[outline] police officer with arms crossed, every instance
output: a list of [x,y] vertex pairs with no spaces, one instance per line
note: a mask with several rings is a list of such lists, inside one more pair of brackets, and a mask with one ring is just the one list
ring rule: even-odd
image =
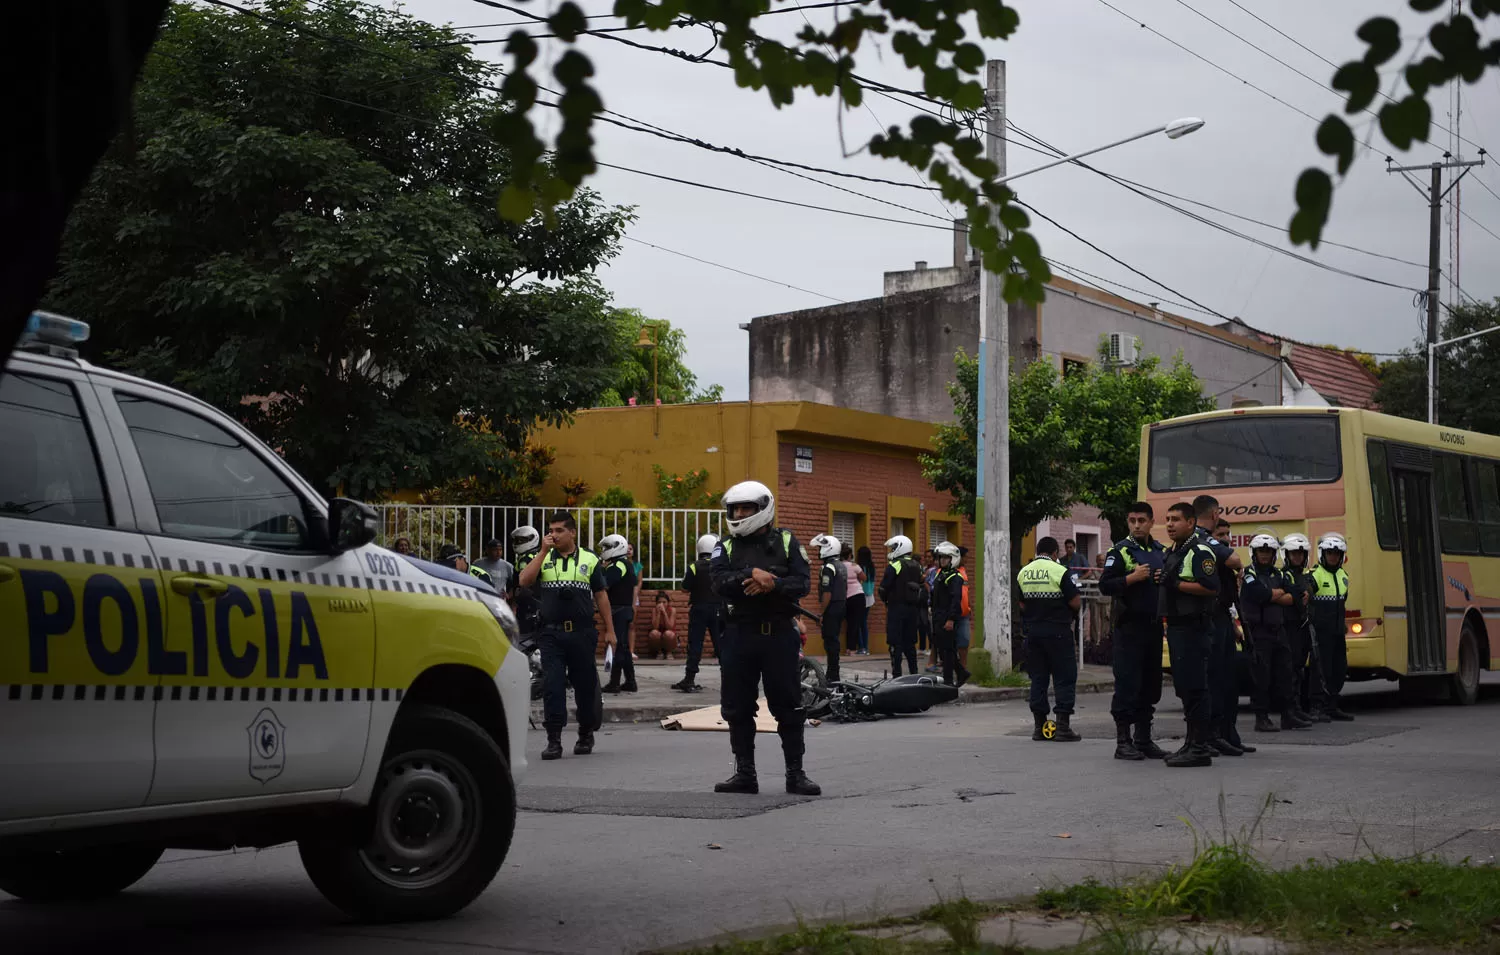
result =
[[892,665],[892,677],[902,676],[901,659],[906,659],[910,673],[918,674],[916,643],[918,616],[923,586],[922,570],[912,555],[913,547],[911,540],[902,534],[886,540],[887,567],[877,593],[887,603],[887,637]]
[[1352,721],[1353,717],[1339,707],[1339,698],[1347,673],[1347,647],[1345,641],[1345,609],[1349,592],[1349,578],[1342,566],[1348,549],[1347,543],[1341,535],[1329,532],[1318,540],[1318,564],[1310,574],[1314,586],[1309,607],[1316,645],[1316,657],[1320,665],[1323,691],[1320,699],[1311,702],[1333,721]]
[[602,701],[595,659],[598,637],[594,622],[595,609],[604,623],[606,645],[617,646],[603,570],[596,555],[576,545],[576,522],[570,513],[561,510],[552,515],[538,552],[520,573],[519,586],[540,588],[540,647],[543,672],[544,727],[548,740],[540,758],[551,761],[562,757],[561,733],[566,723],[566,686],[572,684],[580,733],[574,748],[575,756],[592,753],[595,732],[602,724]]
[[1199,495],[1192,503],[1196,521],[1195,533],[1197,540],[1213,552],[1219,578],[1212,618],[1211,639],[1208,661],[1208,673],[1211,714],[1211,737],[1205,742],[1221,756],[1240,756],[1256,750],[1241,743],[1237,729],[1238,690],[1234,624],[1230,611],[1237,588],[1237,574],[1244,564],[1230,546],[1213,536],[1221,515],[1219,501],[1210,495]]
[[[600,556],[604,563],[604,575],[612,618],[613,630],[618,640],[624,635],[628,635],[634,619],[634,597],[638,580],[633,561],[629,559],[629,544],[622,535],[611,534],[600,540]],[[618,645],[613,657],[609,683],[602,692],[614,693],[625,692],[634,693],[638,690],[633,667],[633,662],[627,639]]]
[[[1277,732],[1281,730],[1306,729],[1312,724],[1296,717],[1290,641],[1286,629],[1287,616],[1296,601],[1276,563],[1280,543],[1272,534],[1255,535],[1250,544],[1253,565],[1244,571],[1241,595],[1247,639],[1251,647],[1254,677],[1253,707],[1256,713],[1255,731],[1260,732]],[[1281,711],[1281,724],[1279,729],[1269,716],[1274,706]]]
[[1311,722],[1331,722],[1331,718],[1320,712],[1314,713],[1309,699],[1321,700],[1323,695],[1321,670],[1314,655],[1309,609],[1312,586],[1309,557],[1311,548],[1309,541],[1303,534],[1288,534],[1283,543],[1283,579],[1295,602],[1285,610],[1292,661],[1296,714],[1299,719]]
[[933,583],[931,598],[932,645],[941,665],[944,681],[960,687],[969,680],[970,674],[959,662],[956,641],[958,628],[963,618],[963,589],[966,582],[958,571],[961,555],[959,548],[946,540],[935,548],[938,571]]
[[1136,761],[1162,759],[1168,754],[1152,741],[1151,729],[1155,706],[1160,702],[1162,687],[1161,653],[1162,637],[1159,590],[1154,578],[1163,565],[1166,548],[1150,535],[1154,525],[1154,511],[1146,502],[1135,502],[1127,509],[1128,538],[1116,544],[1107,554],[1098,586],[1102,594],[1114,598],[1113,671],[1116,683],[1111,710],[1117,729],[1116,759]]
[[751,481],[732,486],[723,497],[730,536],[715,548],[710,565],[714,588],[727,603],[728,618],[721,647],[722,715],[728,725],[736,769],[730,779],[715,785],[715,792],[756,794],[759,790],[754,756],[758,686],[763,681],[767,703],[777,723],[785,761],[787,793],[818,796],[822,789],[809,780],[803,769],[805,712],[801,709],[800,636],[794,621],[798,601],[810,591],[810,571],[805,552],[790,531],[774,526],[774,497],[765,485]]
[[710,573],[711,556],[720,539],[710,533],[699,537],[696,544],[696,561],[688,566],[681,583],[681,588],[689,593],[688,654],[684,679],[672,685],[672,689],[684,692],[696,692],[702,689],[696,682],[703,650],[705,634],[712,638],[716,653],[721,654],[720,644],[723,627],[723,603],[713,586]]
[[847,572],[839,557],[842,545],[838,539],[830,535],[820,534],[809,543],[817,550],[823,566],[819,579],[819,595],[822,637],[827,657],[826,677],[829,682],[839,681],[840,642],[839,635],[844,624],[847,592]]
[[1049,681],[1055,686],[1057,725],[1054,739],[1061,741],[1078,741],[1082,737],[1071,729],[1070,722],[1076,696],[1077,664],[1072,637],[1072,620],[1081,603],[1081,595],[1076,585],[1075,573],[1058,560],[1059,545],[1053,537],[1043,537],[1036,544],[1037,557],[1020,570],[1017,576],[1026,644],[1026,656],[1031,683],[1030,706],[1036,723],[1032,740],[1045,741],[1044,728],[1049,712],[1048,687]]
[[1172,543],[1156,576],[1161,588],[1161,611],[1166,621],[1166,633],[1175,692],[1183,705],[1187,731],[1183,747],[1165,760],[1167,766],[1178,768],[1212,766],[1212,706],[1209,690],[1208,658],[1213,642],[1219,582],[1215,552],[1196,535],[1194,506],[1183,501],[1170,507],[1165,524]]

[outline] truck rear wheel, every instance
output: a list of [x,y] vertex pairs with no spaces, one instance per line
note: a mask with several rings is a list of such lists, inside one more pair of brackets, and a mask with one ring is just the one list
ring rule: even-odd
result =
[[156,864],[164,849],[160,846],[137,845],[110,845],[76,850],[54,851],[30,851],[0,855],[0,890],[27,901],[44,903],[93,901],[113,895],[136,883]]
[[502,751],[480,726],[464,716],[439,707],[417,706],[397,716],[370,804],[361,814],[358,826],[340,833],[312,835],[299,841],[299,851],[309,877],[328,900],[358,920],[376,922],[412,921],[447,917],[465,907],[489,885],[508,853],[516,822],[516,797],[510,769]]

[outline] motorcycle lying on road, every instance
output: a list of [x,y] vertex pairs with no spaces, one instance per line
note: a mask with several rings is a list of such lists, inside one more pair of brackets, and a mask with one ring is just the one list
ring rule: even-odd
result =
[[[935,705],[956,701],[959,689],[933,674],[914,674],[864,683],[853,680],[828,682],[823,665],[805,654],[807,634],[801,626],[800,670],[803,708],[809,718],[834,720],[840,722],[872,721],[887,716],[921,713]],[[799,608],[799,615],[820,623],[820,617]]]

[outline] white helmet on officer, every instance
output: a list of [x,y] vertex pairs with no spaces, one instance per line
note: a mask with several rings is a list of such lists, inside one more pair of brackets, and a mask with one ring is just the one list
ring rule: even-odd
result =
[[1305,553],[1310,552],[1311,548],[1308,538],[1304,535],[1298,533],[1294,533],[1288,535],[1283,541],[1282,546],[1285,553],[1289,554],[1293,552],[1300,551]]
[[528,525],[522,525],[511,531],[509,538],[513,553],[517,555],[522,555],[532,553],[540,548],[541,536],[535,527]]
[[938,544],[934,549],[939,566],[948,569],[957,569],[961,560],[961,553],[958,547],[951,542],[945,541]]
[[700,557],[711,555],[713,551],[719,542],[719,538],[712,534],[704,534],[697,539],[696,546],[696,554]]
[[810,546],[816,549],[821,559],[826,561],[837,558],[841,550],[841,542],[834,536],[827,534],[819,534],[810,541]]
[[1254,558],[1258,558],[1259,551],[1270,550],[1274,553],[1280,550],[1281,544],[1274,535],[1267,533],[1261,533],[1253,537],[1250,543],[1249,548]]
[[1319,559],[1321,560],[1325,552],[1330,551],[1338,552],[1342,556],[1347,556],[1348,545],[1343,536],[1336,533],[1327,533],[1320,538],[1317,545]]
[[[774,497],[769,488],[759,482],[747,481],[733,486],[726,491],[722,500],[726,513],[726,522],[731,535],[737,537],[749,536],[771,525],[775,515]],[[754,508],[752,513],[737,519],[735,513],[737,509],[745,506]]]
[[625,557],[629,549],[628,541],[620,534],[610,534],[600,540],[600,558],[607,561]]
[[904,535],[896,535],[886,541],[884,545],[888,553],[888,561],[911,555],[913,549],[912,541]]

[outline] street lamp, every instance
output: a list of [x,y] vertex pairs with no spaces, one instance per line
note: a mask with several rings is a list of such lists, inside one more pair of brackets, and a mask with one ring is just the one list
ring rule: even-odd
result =
[[1436,425],[1435,402],[1435,350],[1440,347],[1452,344],[1494,332],[1500,330],[1500,324],[1485,329],[1444,340],[1436,340],[1428,342],[1426,346],[1427,354],[1427,423]]
[[660,322],[647,320],[642,323],[640,335],[635,347],[651,350],[652,356],[653,435],[659,438],[659,414],[660,404],[658,390],[658,366]]
[[[1002,296],[1003,276],[982,271],[980,330],[978,469],[976,495],[983,504],[982,551],[984,578],[982,586],[984,643],[998,672],[1011,668],[1010,548],[1011,544],[1009,477],[1009,321]],[[1188,116],[1098,147],[1063,157],[1028,170],[998,178],[995,183],[1002,184],[1144,138],[1164,133],[1169,139],[1178,139],[1202,128],[1204,120]],[[988,134],[986,138],[987,157],[1003,170],[1002,146],[1005,122],[1003,114],[1004,63],[992,60],[987,94]],[[992,215],[992,224],[999,230],[998,213]],[[987,414],[988,405],[993,405],[995,414]],[[987,397],[987,381],[994,394]]]

